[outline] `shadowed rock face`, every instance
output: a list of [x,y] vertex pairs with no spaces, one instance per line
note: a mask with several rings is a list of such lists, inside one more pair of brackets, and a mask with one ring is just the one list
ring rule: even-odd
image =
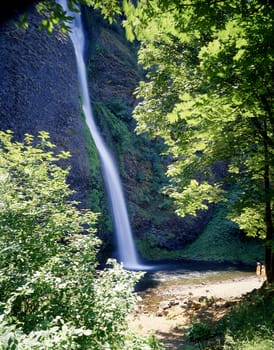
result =
[[5,130],[9,129],[13,131],[16,139],[21,140],[24,134],[28,133],[36,135],[40,129],[50,133],[52,142],[57,145],[57,149],[70,151],[72,155],[72,169],[69,181],[77,192],[76,199],[84,203],[89,189],[89,168],[85,140],[83,134],[83,122],[81,118],[76,67],[73,48],[71,42],[61,34],[56,32],[50,35],[37,29],[41,18],[32,9],[29,16],[30,26],[28,30],[18,29],[12,20],[2,22],[0,28],[0,129]]
[[11,0],[7,1],[1,1],[0,6],[0,23],[7,21],[14,17],[14,16],[19,15],[27,11],[28,11],[31,6],[32,5],[39,2],[39,0]]

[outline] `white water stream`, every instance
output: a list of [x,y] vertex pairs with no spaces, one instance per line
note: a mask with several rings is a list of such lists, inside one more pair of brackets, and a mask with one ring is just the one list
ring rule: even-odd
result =
[[95,123],[89,95],[86,67],[84,59],[85,37],[80,14],[75,13],[71,14],[67,6],[66,0],[58,0],[58,3],[71,15],[75,18],[72,22],[71,27],[70,37],[73,43],[76,57],[81,95],[82,97],[82,107],[85,115],[86,121],[100,157],[103,175],[112,209],[112,215],[117,242],[118,254],[118,260],[123,263],[124,267],[129,269],[140,270],[144,268],[139,262],[134,243],[125,200],[120,179],[113,159]]

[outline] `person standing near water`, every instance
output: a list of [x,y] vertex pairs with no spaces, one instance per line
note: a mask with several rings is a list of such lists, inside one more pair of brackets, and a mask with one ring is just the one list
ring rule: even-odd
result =
[[266,275],[265,266],[263,265],[261,265],[261,276],[262,280],[265,280],[266,279]]
[[256,270],[256,274],[259,279],[260,279],[261,275],[261,263],[259,262],[257,262]]

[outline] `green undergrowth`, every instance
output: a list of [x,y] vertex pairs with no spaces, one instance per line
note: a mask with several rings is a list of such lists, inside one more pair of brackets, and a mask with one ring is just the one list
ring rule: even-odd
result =
[[[201,235],[194,242],[181,251],[184,257],[202,260],[219,260],[240,261],[246,263],[251,263],[258,260],[262,260],[264,255],[264,248],[261,240],[246,237],[244,233],[240,232],[238,225],[227,219],[228,211],[228,202],[222,202],[217,205],[212,218]],[[229,197],[233,197],[233,190],[229,196]]]
[[273,316],[274,310],[274,289],[273,284],[265,286],[246,295],[238,302],[230,310],[223,318],[216,322],[211,323],[194,320],[186,331],[185,336],[186,340],[190,343],[188,349],[205,349],[246,350],[270,350],[274,348],[274,320]]
[[[166,259],[186,259],[206,261],[223,261],[240,262],[248,264],[253,264],[258,260],[263,260],[263,245],[256,241],[253,241],[242,243],[240,238],[236,234],[224,237],[224,240],[217,238],[216,243],[211,246],[203,232],[202,235],[194,242],[185,248],[174,250],[170,250],[158,247],[151,247],[151,243],[155,241],[155,239],[152,235],[148,235],[145,239],[137,239],[136,243],[141,256],[144,258],[155,260]],[[211,235],[210,239],[215,239]]]
[[[93,103],[94,112],[96,114],[104,139],[111,145],[114,141],[116,152],[120,158],[123,154],[131,149],[132,151],[132,144],[131,139],[132,135],[124,121],[117,117],[116,113],[109,108],[105,103],[98,101]],[[117,113],[119,113],[119,109],[118,109]]]
[[193,242],[184,248],[170,251],[164,249],[160,249],[156,247],[151,249],[150,239],[149,239],[138,242],[138,245],[141,251],[144,255],[149,254],[149,258],[153,259],[170,258],[168,259],[181,258],[185,258],[197,260],[230,261],[234,262],[253,263],[259,260],[263,260],[264,252],[263,244],[261,240],[246,237],[244,233],[240,232],[236,224],[227,219],[228,209],[225,203],[219,203],[210,221],[200,236]]
[[255,291],[249,294],[228,313],[224,319],[218,323],[216,329],[220,329],[225,335],[225,348],[228,349],[274,349],[274,320],[273,316],[274,312],[274,286],[270,285]]
[[136,240],[136,243],[137,249],[140,254],[142,258],[151,260],[155,260],[155,261],[163,259],[173,259],[182,258],[182,254],[183,250],[169,250],[155,246],[158,242],[158,238],[156,237],[152,234],[148,234],[144,239],[144,237]]

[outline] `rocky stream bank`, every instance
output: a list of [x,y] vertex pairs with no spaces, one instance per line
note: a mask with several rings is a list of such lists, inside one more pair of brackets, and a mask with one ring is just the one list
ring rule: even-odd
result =
[[[190,349],[197,349],[188,344],[184,336],[187,330],[191,324],[199,322],[209,324],[222,318],[230,309],[243,295],[261,287],[263,280],[257,278],[253,272],[231,271],[213,271],[203,272],[174,272],[169,275],[168,272],[158,272],[153,275],[152,280],[152,286],[142,291],[138,292],[140,299],[138,309],[130,318],[130,326],[133,330],[142,335],[154,334],[164,348],[169,350]],[[220,340],[212,339],[213,343]]]

